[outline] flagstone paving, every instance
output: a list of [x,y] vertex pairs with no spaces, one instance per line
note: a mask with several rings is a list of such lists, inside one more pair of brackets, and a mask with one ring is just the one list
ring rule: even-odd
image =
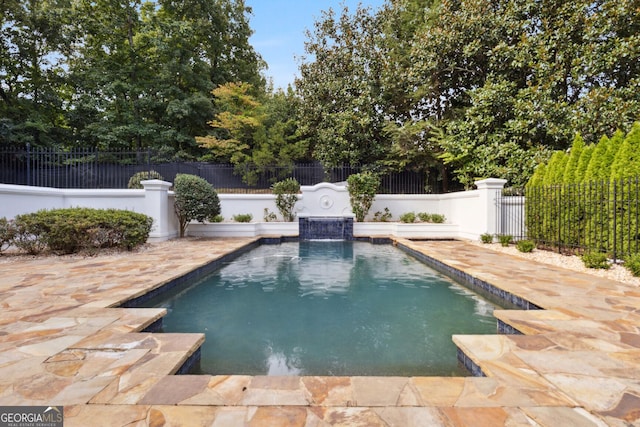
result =
[[640,426],[640,288],[525,260],[459,241],[395,241],[535,304],[545,310],[496,310],[496,317],[523,335],[452,336],[453,341],[486,376],[457,378],[435,377],[298,377],[174,375],[205,339],[202,334],[162,334],[143,331],[165,314],[164,309],[118,308],[123,302],[146,293],[220,257],[252,243],[254,238],[167,241],[139,252],[85,258],[81,257],[0,259],[0,405],[64,405],[65,426],[111,425],[302,426],[354,425],[373,426]]

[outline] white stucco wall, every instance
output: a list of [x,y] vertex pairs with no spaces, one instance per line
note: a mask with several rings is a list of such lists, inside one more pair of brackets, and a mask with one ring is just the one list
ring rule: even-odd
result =
[[[406,212],[421,212],[443,214],[446,219],[445,224],[416,224],[384,223],[354,224],[354,235],[390,235],[421,238],[460,238],[477,240],[482,233],[497,233],[496,226],[502,221],[496,210],[496,196],[506,181],[490,179],[477,182],[478,190],[438,195],[377,195],[366,219],[371,220],[376,212],[383,212],[385,207],[389,209],[395,222]],[[161,241],[178,235],[178,224],[173,207],[175,195],[169,191],[170,183],[157,180],[143,181],[144,190],[77,190],[31,187],[0,184],[0,217],[12,218],[20,214],[32,212],[42,209],[81,207],[125,209],[146,214],[154,218],[154,226],[150,237]],[[189,235],[218,236],[297,235],[297,223],[263,223],[265,208],[282,218],[275,204],[275,196],[268,194],[219,194],[221,209],[225,222],[217,224],[191,224],[188,230]],[[352,215],[346,186],[322,183],[314,186],[303,186],[294,210],[298,216],[335,216]],[[253,217],[252,225],[233,223],[232,216],[250,213]]]

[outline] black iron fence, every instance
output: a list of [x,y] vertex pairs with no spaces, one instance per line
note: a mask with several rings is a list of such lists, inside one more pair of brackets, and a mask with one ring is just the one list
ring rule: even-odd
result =
[[599,252],[608,254],[612,259],[621,259],[628,255],[640,252],[640,176],[621,180],[594,182],[570,185],[557,185],[526,188],[526,196],[500,196],[497,201],[498,234],[509,234],[518,239],[533,239],[539,247],[543,247],[565,253]]
[[[319,163],[310,163],[262,167],[183,161],[169,161],[160,158],[153,150],[131,151],[100,151],[93,149],[81,149],[67,150],[27,147],[22,150],[0,150],[0,183],[59,188],[127,188],[130,176],[143,171],[154,171],[159,173],[163,179],[172,182],[177,174],[184,173],[193,174],[204,178],[220,191],[240,192],[253,192],[268,191],[273,183],[289,177],[295,177],[301,185],[314,185],[321,182],[345,182],[350,174],[361,172],[362,168],[358,166],[346,166],[326,168]],[[380,192],[390,194],[419,194],[444,192],[443,184],[436,175],[423,172],[403,171],[382,174]],[[458,186],[449,186],[449,191],[458,190]]]

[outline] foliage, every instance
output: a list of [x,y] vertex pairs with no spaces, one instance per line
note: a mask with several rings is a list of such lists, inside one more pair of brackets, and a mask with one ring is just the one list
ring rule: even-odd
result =
[[213,120],[207,122],[213,129],[208,135],[195,138],[199,145],[209,151],[204,159],[232,163],[247,184],[254,184],[258,174],[274,166],[287,166],[296,161],[308,157],[307,141],[299,135],[297,125],[294,120],[296,100],[291,90],[284,92],[280,90],[270,95],[264,95],[261,100],[254,87],[247,83],[228,83],[218,87],[212,91],[218,111]]
[[607,256],[605,253],[595,252],[589,252],[584,254],[581,258],[584,264],[587,268],[598,269],[609,269],[610,265],[608,262]]
[[300,98],[299,117],[302,132],[310,136],[314,150],[314,157],[327,166],[346,164],[373,164],[385,158],[389,148],[389,139],[383,134],[384,116],[380,113],[383,105],[381,76],[383,71],[382,54],[378,48],[380,21],[371,11],[360,6],[351,14],[346,5],[339,16],[331,9],[324,11],[312,30],[307,32],[304,60],[310,57],[315,60],[301,63],[300,78],[296,80],[296,88]]
[[431,222],[431,214],[425,212],[421,212],[417,214],[418,219],[422,222]]
[[[524,185],[539,163],[546,161],[553,150],[567,150],[578,132],[586,147],[597,142],[599,135],[613,133],[618,127],[626,133],[640,114],[640,101],[636,90],[640,81],[640,53],[635,47],[640,43],[640,11],[633,2],[612,0],[559,2],[519,1],[480,1],[396,0],[388,2],[374,14],[361,8],[354,11],[343,10],[341,16],[327,11],[315,24],[314,30],[307,35],[306,53],[311,60],[304,58],[296,85],[301,99],[301,115],[306,133],[311,136],[317,157],[324,163],[363,162],[383,167],[422,170],[446,180],[451,168],[457,180],[470,188],[477,178],[490,176],[509,179],[511,185]],[[582,177],[589,163],[576,150],[569,175]]]
[[494,238],[492,234],[488,233],[484,233],[480,235],[481,242],[485,244],[489,244],[492,243]]
[[0,253],[13,243],[16,233],[16,228],[13,222],[4,217],[0,217]]
[[15,221],[16,228],[14,242],[18,248],[32,254],[36,254],[48,249],[56,253],[65,254],[104,248],[120,248],[131,250],[145,243],[151,230],[152,218],[142,214],[129,211],[112,209],[105,210],[82,208],[43,210],[33,213],[16,216]]
[[636,177],[640,172],[640,159],[636,156],[640,149],[640,123],[635,123],[627,134],[617,131],[610,137],[602,136],[596,145],[585,146],[580,135],[576,135],[571,152],[555,151],[547,164],[541,164],[527,186],[526,220],[529,237],[539,242],[550,242],[569,247],[585,247],[592,251],[606,252],[618,255],[633,253],[640,238],[633,230],[637,228],[638,207],[629,198],[635,198]]
[[210,220],[219,215],[221,211],[219,199],[216,191],[207,181],[200,177],[188,174],[178,174],[174,181],[175,201],[174,206],[179,222],[180,237],[184,237],[186,229],[189,223],[194,220],[202,223],[206,220]]
[[500,243],[503,247],[507,247],[512,241],[514,236],[506,234],[502,234],[497,236]]
[[380,212],[380,211],[375,212],[373,219],[374,222],[386,222],[390,221],[392,217],[392,213],[390,211],[388,207],[384,207],[384,212]]
[[276,196],[276,200],[275,202],[277,207],[285,221],[292,222],[295,218],[295,214],[293,211],[295,205],[298,200],[298,194],[300,191],[300,185],[295,178],[288,178],[272,185],[272,191]]
[[271,212],[268,208],[264,208],[264,213],[263,218],[265,222],[272,222],[277,220],[277,215],[273,212]]
[[624,267],[631,272],[633,276],[638,277],[640,276],[640,253],[635,253],[625,259],[624,263]]
[[156,179],[161,180],[165,180],[160,173],[154,170],[149,171],[142,171],[138,172],[131,176],[128,182],[127,188],[132,189],[143,189],[142,181],[147,180]]
[[431,214],[431,222],[436,223],[444,223],[446,219],[446,217],[442,214]]
[[224,217],[222,215],[218,214],[219,215],[216,215],[211,218],[209,218],[209,221],[213,223],[219,223],[224,221]]
[[405,213],[400,215],[400,221],[403,223],[414,223],[416,219],[416,214],[413,212],[407,212]]
[[363,222],[373,202],[380,183],[379,177],[375,174],[371,172],[363,172],[361,173],[350,175],[347,179],[347,188],[349,195],[350,203],[352,210],[356,217],[356,221]]
[[27,143],[40,146],[54,145],[99,147],[105,149],[168,147],[174,154],[181,151],[199,154],[193,137],[206,133],[206,120],[215,113],[208,93],[216,86],[232,81],[245,81],[264,91],[265,82],[260,73],[265,64],[249,43],[252,32],[248,24],[250,9],[240,0],[222,0],[203,2],[197,0],[149,2],[138,0],[89,2],[61,0],[20,2],[12,0],[4,3],[0,26],[0,82],[2,102],[0,106],[0,145],[22,147]]
[[516,244],[517,249],[521,252],[526,253],[532,252],[535,247],[535,242],[534,242],[530,240],[519,240]]
[[253,218],[252,214],[248,213],[249,214],[239,214],[233,215],[233,220],[237,222],[244,223],[250,223]]

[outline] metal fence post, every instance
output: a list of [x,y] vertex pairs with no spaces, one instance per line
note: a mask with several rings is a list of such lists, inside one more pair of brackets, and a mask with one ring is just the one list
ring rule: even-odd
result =
[[26,143],[26,150],[27,170],[27,183],[26,181],[27,186],[31,186],[31,147],[30,143]]

